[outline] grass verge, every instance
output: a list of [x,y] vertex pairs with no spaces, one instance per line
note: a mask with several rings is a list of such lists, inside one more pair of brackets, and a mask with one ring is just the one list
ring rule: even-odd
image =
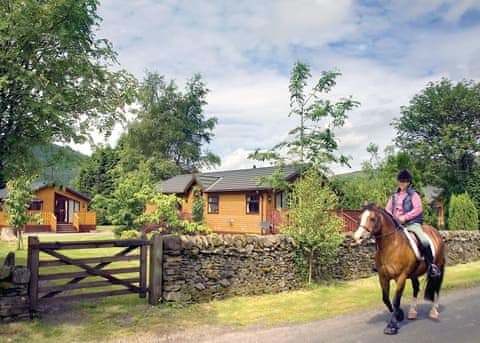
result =
[[[164,335],[199,327],[236,328],[252,325],[272,326],[289,323],[296,323],[322,319],[354,311],[382,306],[377,276],[364,279],[346,282],[339,282],[328,285],[317,285],[300,290],[280,294],[245,297],[239,297],[202,304],[189,305],[183,304],[162,304],[158,306],[149,306],[145,299],[139,299],[136,295],[106,298],[99,301],[65,304],[59,307],[50,309],[35,320],[0,325],[0,341],[13,342],[54,342],[63,341],[76,342],[99,341],[118,338],[128,339],[128,337],[137,338],[141,335]],[[446,268],[444,291],[480,285],[480,261]],[[408,300],[411,296],[411,287],[409,282],[403,296]],[[424,289],[425,280],[421,284]]]

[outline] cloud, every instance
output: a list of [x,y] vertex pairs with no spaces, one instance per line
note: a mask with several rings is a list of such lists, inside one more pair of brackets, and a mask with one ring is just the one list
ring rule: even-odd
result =
[[205,114],[219,118],[214,140],[207,148],[222,157],[222,169],[232,169],[251,166],[253,162],[246,160],[247,154],[257,148],[269,148],[286,138],[288,131],[297,125],[296,117],[289,117],[289,74],[294,61],[299,59],[311,64],[313,79],[318,78],[322,70],[337,69],[343,73],[328,98],[335,99],[350,95],[361,102],[361,107],[351,112],[346,126],[337,131],[341,153],[353,156],[352,164],[354,169],[359,169],[362,161],[368,157],[365,150],[369,142],[377,143],[381,149],[391,142],[395,134],[390,122],[400,115],[400,107],[404,105],[429,82],[445,77],[455,79],[480,79],[480,2],[472,0],[452,0],[373,2],[346,0],[252,1],[167,1],[139,0],[134,2],[107,0],[100,3],[99,15],[104,18],[97,36],[109,39],[118,53],[120,64],[139,78],[143,77],[145,70],[157,71],[182,86],[186,79],[198,72],[202,74],[210,91]]

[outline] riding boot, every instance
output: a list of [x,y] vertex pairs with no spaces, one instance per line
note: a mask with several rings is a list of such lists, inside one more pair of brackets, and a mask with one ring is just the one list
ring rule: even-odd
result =
[[441,272],[439,268],[434,264],[432,252],[429,246],[427,246],[423,248],[423,252],[426,262],[428,266],[427,271],[430,277],[431,277],[435,278],[440,276]]

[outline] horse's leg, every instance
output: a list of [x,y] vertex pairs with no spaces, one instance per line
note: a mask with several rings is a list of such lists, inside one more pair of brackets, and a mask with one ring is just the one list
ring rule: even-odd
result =
[[435,320],[439,318],[439,311],[438,313],[439,305],[439,301],[440,297],[439,294],[443,280],[444,274],[444,264],[443,264],[440,269],[441,269],[441,274],[439,278],[437,279],[428,279],[427,285],[428,287],[428,282],[430,282],[434,284],[431,286],[433,294],[433,304],[431,309],[429,313],[429,317]]
[[389,280],[382,274],[383,275],[379,275],[379,278],[382,290],[382,299],[391,314],[393,310],[392,304],[390,300],[390,294],[389,296],[390,290],[390,280]]
[[433,319],[437,319],[439,318],[439,314],[438,310],[439,306],[439,298],[440,298],[438,293],[437,292],[431,309],[429,313],[429,317]]
[[417,298],[419,291],[419,282],[418,278],[412,277],[411,279],[413,290],[413,296],[411,304],[407,316],[409,320],[412,320],[417,318],[417,312],[416,308],[417,304]]
[[399,321],[403,321],[404,317],[404,313],[400,306],[401,299],[405,285],[406,279],[406,275],[402,275],[396,279],[396,289],[393,304],[393,312],[389,323],[385,329],[383,333],[392,335],[398,333],[399,326],[398,323]]

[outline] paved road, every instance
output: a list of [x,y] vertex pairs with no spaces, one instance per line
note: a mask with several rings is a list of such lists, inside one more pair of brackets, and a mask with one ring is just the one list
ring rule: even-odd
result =
[[[419,316],[417,320],[411,321],[406,320],[401,323],[399,334],[395,336],[388,336],[383,334],[383,330],[389,317],[386,310],[380,308],[360,313],[351,314],[325,320],[304,324],[292,325],[267,329],[248,329],[241,331],[218,333],[214,336],[205,333],[196,337],[195,342],[228,343],[281,343],[354,342],[366,342],[370,343],[383,342],[409,342],[422,343],[426,342],[445,343],[480,343],[480,287],[445,294],[441,299],[440,319],[435,321],[428,318],[430,303],[420,302],[418,306]],[[176,337],[177,343],[182,341],[181,337]],[[189,339],[185,342],[194,341]]]

